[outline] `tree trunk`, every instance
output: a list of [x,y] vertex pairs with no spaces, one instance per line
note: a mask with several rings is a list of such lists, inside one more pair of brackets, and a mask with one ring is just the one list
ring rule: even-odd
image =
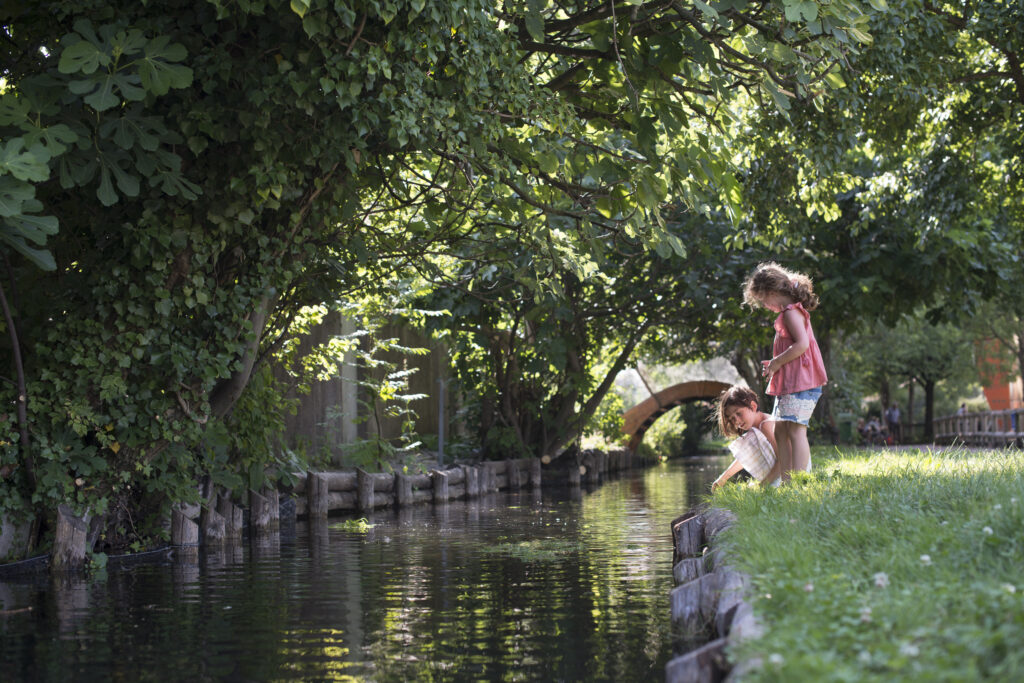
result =
[[891,390],[888,376],[884,376],[880,379],[879,388],[879,393],[883,414],[883,416],[885,411],[891,404]]
[[30,487],[34,491],[36,484],[34,465],[30,448],[30,439],[27,414],[27,387],[19,337],[13,314],[9,306],[2,284],[0,284],[0,303],[11,342],[17,389],[16,409],[19,437],[19,447]]
[[908,379],[908,390],[907,419],[907,431],[904,435],[904,441],[913,441],[915,433],[914,430],[914,392],[915,382],[913,378]]
[[228,415],[244,390],[250,379],[258,357],[260,343],[269,315],[277,300],[277,296],[268,294],[259,303],[250,316],[253,338],[246,347],[245,351],[241,359],[242,367],[227,378],[222,380],[215,386],[210,395],[210,408],[214,416],[221,417]]
[[934,406],[934,398],[935,380],[927,380],[923,383],[925,392],[924,441],[931,444],[934,440],[933,416]]

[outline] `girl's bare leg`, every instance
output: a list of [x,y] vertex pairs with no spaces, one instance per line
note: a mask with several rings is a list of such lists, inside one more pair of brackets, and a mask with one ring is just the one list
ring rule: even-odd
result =
[[781,479],[783,483],[790,481],[790,472],[793,468],[793,453],[791,440],[792,438],[792,428],[796,424],[788,421],[778,421],[775,426],[775,436],[777,444],[777,461],[781,471]]
[[806,426],[795,423],[790,423],[791,430],[790,437],[792,464],[793,469],[803,471],[808,469],[810,461],[810,452]]

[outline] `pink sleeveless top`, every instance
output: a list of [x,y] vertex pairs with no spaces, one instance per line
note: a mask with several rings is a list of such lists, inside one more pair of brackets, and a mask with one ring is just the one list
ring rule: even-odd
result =
[[791,346],[794,342],[783,322],[783,317],[786,310],[795,309],[802,314],[809,345],[806,351],[799,357],[786,364],[773,376],[766,393],[773,396],[791,394],[827,384],[827,377],[822,357],[811,326],[809,314],[799,302],[787,306],[778,316],[774,323],[776,333],[773,345],[773,357],[777,356]]

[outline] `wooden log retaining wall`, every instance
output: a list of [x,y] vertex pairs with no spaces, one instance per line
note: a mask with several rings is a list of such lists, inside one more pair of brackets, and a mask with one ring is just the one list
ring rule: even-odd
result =
[[675,554],[673,572],[677,586],[671,592],[671,614],[673,620],[689,638],[699,637],[707,643],[671,660],[666,666],[666,683],[709,683],[722,680],[739,680],[743,672],[759,663],[744,662],[731,667],[724,654],[730,640],[758,637],[761,628],[755,618],[751,606],[744,598],[749,582],[748,577],[733,568],[726,552],[714,544],[715,537],[732,524],[735,518],[730,511],[716,508],[692,511],[672,522]]
[[315,472],[299,473],[292,492],[296,495],[296,516],[324,516],[332,512],[366,512],[378,508],[471,498],[490,492],[542,487],[542,482],[553,480],[559,484],[597,483],[610,472],[628,469],[640,462],[640,458],[625,451],[606,453],[598,451],[585,451],[581,457],[582,467],[571,466],[568,470],[543,467],[541,458],[483,462],[476,465],[459,465],[422,474],[384,473],[369,473],[361,470],[336,472]]
[[[580,459],[581,465],[570,464],[567,469],[545,468],[539,458],[484,462],[474,465],[461,465],[419,474],[375,473],[360,470],[297,473],[295,484],[285,494],[295,497],[295,515],[322,521],[332,512],[360,514],[384,507],[403,507],[430,502],[441,503],[451,500],[475,497],[500,490],[539,489],[543,482],[579,486],[583,477],[589,483],[596,483],[611,473],[649,462],[627,451],[612,452],[584,451]],[[206,485],[200,506],[176,506],[169,521],[173,546],[184,558],[195,552],[199,546],[220,547],[240,537],[243,514],[242,504]],[[250,530],[255,540],[275,533],[279,527],[279,491],[268,487],[259,492],[248,491]]]
[[[485,462],[475,465],[461,465],[424,474],[372,473],[363,470],[301,473],[290,493],[295,497],[295,515],[324,520],[331,511],[362,513],[381,507],[403,507],[427,502],[442,503],[452,499],[474,498],[487,493],[502,490],[539,489],[544,481],[579,486],[584,477],[587,484],[596,484],[610,473],[650,462],[626,450],[608,453],[590,450],[581,453],[578,462],[571,462],[566,469],[544,468],[544,460],[536,458]],[[200,545],[213,549],[235,546],[242,537],[246,508],[228,492],[218,490],[207,478],[200,487],[201,504],[197,505],[175,505],[167,522],[172,546],[181,560],[195,560]],[[78,571],[84,564],[87,552],[95,543],[95,536],[90,533],[90,515],[74,515],[65,505],[60,507],[51,568],[57,571]],[[249,490],[248,497],[250,540],[258,545],[276,535],[280,524],[280,501],[278,488],[266,487],[259,492]]]

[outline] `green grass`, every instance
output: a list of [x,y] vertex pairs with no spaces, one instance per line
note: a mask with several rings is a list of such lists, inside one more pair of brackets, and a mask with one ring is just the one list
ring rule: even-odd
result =
[[1024,455],[1020,451],[950,452],[906,451],[827,451],[815,449],[813,474],[797,476],[792,484],[774,491],[730,484],[712,497],[712,504],[734,510],[738,523],[719,538],[731,548],[737,567],[751,577],[750,599],[765,631],[761,638],[737,645],[729,653],[734,660],[761,656],[765,665],[743,679],[747,681],[1024,681]]

